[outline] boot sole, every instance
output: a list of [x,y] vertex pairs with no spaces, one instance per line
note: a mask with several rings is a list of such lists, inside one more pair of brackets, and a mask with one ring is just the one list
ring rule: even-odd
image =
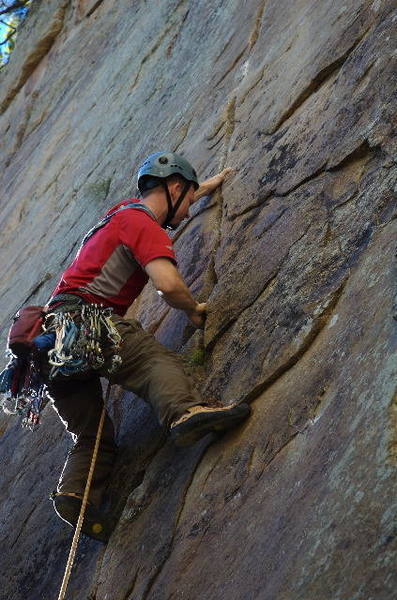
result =
[[203,412],[195,414],[184,422],[171,429],[170,436],[176,446],[187,446],[193,444],[206,435],[211,432],[222,432],[231,429],[239,424],[250,415],[251,410],[248,404],[243,403],[231,408],[226,407],[224,411],[211,412]]
[[[107,542],[113,529],[108,519],[103,516],[96,508],[91,505],[87,505],[81,531],[86,535],[98,541],[105,543]],[[56,496],[53,500],[55,510],[59,517],[70,525],[75,528],[80,513],[81,505],[81,500],[70,496]]]

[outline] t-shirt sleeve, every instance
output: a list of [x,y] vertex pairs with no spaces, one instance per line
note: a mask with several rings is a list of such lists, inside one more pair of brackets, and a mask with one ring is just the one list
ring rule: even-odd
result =
[[120,240],[132,253],[136,261],[143,267],[156,258],[168,258],[176,265],[176,259],[171,240],[163,229],[148,215],[142,211],[132,209],[123,211],[118,215],[120,228]]

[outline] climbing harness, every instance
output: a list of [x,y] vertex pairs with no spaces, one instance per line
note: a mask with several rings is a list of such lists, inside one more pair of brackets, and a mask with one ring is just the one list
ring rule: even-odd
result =
[[108,373],[114,373],[121,365],[122,360],[118,353],[121,343],[121,337],[111,319],[112,309],[95,304],[84,304],[71,312],[63,312],[51,313],[47,316],[44,328],[45,333],[55,333],[54,347],[48,353],[48,361],[51,366],[49,377],[50,381],[58,376],[72,376],[82,374],[94,370],[102,369]]
[[150,216],[156,220],[156,216],[154,214],[149,208],[144,205],[140,203],[128,203],[120,207],[107,215],[94,226],[90,229],[84,237],[81,243],[81,247],[85,245],[88,241],[96,232],[107,224],[111,219],[115,215],[120,212],[129,208],[133,208],[145,212]]
[[107,388],[106,396],[99,423],[92,457],[90,467],[84,492],[79,516],[77,522],[69,554],[61,587],[58,598],[58,600],[64,600],[74,561],[78,543],[82,527],[86,509],[94,471],[98,453],[104,422],[106,409],[105,408],[110,396],[111,385],[109,381]]
[[[7,354],[10,359],[4,371],[0,373],[0,405],[7,414],[19,414],[22,418],[22,426],[34,430],[40,423],[40,414],[46,403],[46,386],[42,371],[45,363],[45,354],[48,353],[48,363],[50,367],[48,378],[52,380],[58,377],[66,377],[83,375],[100,369],[104,375],[113,373],[121,366],[122,360],[118,353],[121,343],[121,337],[111,319],[112,309],[94,304],[76,304],[68,311],[62,311],[62,307],[57,308],[58,312],[52,312],[46,315],[42,328],[44,332],[32,339],[25,336],[22,343],[19,335],[19,346],[8,344],[20,354],[15,355],[9,347]],[[9,340],[14,340],[15,336],[11,335],[14,326],[10,329]]]
[[45,312],[43,306],[28,306],[19,310],[13,318],[13,323],[8,334],[6,355],[10,359],[5,369],[0,375],[0,404],[6,414],[19,414],[22,418],[22,425],[32,430],[36,428],[39,423],[40,413],[46,402],[45,391],[45,385],[40,373],[40,356],[34,342],[41,329]]
[[22,426],[33,430],[39,425],[40,419],[40,414],[46,403],[45,392],[45,386],[40,373],[40,368],[36,354],[32,354],[24,358],[13,356],[3,372],[0,375],[0,384],[1,404],[4,412],[8,414],[19,414],[22,418]]

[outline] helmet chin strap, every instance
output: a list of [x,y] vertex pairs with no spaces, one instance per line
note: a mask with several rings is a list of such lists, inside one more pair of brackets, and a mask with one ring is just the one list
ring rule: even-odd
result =
[[171,221],[172,221],[174,217],[182,203],[192,183],[187,180],[182,191],[179,197],[174,206],[172,205],[172,201],[168,186],[165,180],[162,180],[162,184],[166,194],[168,209],[167,215],[162,227],[167,228],[172,230],[176,229],[177,225],[171,225]]

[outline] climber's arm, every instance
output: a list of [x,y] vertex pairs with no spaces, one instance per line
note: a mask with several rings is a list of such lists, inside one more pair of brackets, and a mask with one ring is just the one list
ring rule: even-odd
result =
[[172,262],[166,258],[158,258],[149,262],[145,267],[146,272],[156,288],[158,292],[169,305],[175,308],[185,311],[188,317],[195,326],[199,328],[204,328],[206,303],[199,303],[194,299],[179,272]]

